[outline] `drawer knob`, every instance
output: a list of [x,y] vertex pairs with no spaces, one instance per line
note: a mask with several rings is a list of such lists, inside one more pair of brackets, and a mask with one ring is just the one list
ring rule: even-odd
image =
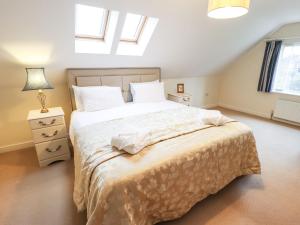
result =
[[45,138],[53,137],[57,135],[58,133],[57,129],[52,135],[47,134],[43,133],[41,135]]
[[46,123],[42,121],[39,121],[39,124],[43,126],[47,126],[52,125],[56,122],[56,119],[53,119],[50,123]]
[[50,153],[56,152],[60,150],[62,146],[63,145],[60,145],[55,149],[46,148],[45,150]]

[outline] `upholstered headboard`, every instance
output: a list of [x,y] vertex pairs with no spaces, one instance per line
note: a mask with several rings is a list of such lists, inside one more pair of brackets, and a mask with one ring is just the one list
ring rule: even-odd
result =
[[73,69],[67,69],[68,79],[68,85],[70,92],[71,97],[72,109],[75,110],[76,108],[75,100],[72,85],[79,86],[117,86],[121,88],[125,102],[129,102],[133,100],[130,92],[130,83],[137,82],[145,82],[149,81],[160,80],[161,76],[161,72],[160,68],[98,68],[86,69],[77,68]]

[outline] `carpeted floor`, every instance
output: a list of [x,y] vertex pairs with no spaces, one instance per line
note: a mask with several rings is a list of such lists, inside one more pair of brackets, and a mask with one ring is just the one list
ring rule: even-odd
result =
[[[178,220],[162,223],[161,225],[288,225],[300,225],[300,129],[290,126],[266,120],[227,110],[222,110],[226,114],[247,124],[253,129],[256,139],[262,166],[262,175],[256,175],[244,177],[237,179],[216,195],[211,196],[194,206],[190,212]],[[73,181],[73,161],[56,163],[45,168],[39,168],[35,154],[34,148],[20,151],[0,154],[0,225],[82,225],[86,223],[85,213],[78,214],[72,201]]]

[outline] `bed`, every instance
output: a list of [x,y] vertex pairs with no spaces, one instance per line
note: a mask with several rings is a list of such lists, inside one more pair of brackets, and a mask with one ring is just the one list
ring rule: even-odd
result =
[[[204,126],[192,132],[165,139],[147,147],[137,154],[131,155],[113,148],[110,144],[110,138],[114,133],[129,124],[145,125],[151,121],[164,123],[164,119],[171,118],[176,119],[179,115],[192,111],[192,108],[173,102],[167,101],[152,103],[132,103],[129,87],[129,82],[138,82],[160,80],[160,68],[114,68],[112,69],[68,69],[68,78],[73,110],[70,127],[70,135],[74,150],[75,177],[74,192],[74,201],[79,211],[87,210],[88,225],[148,225],[181,217],[194,205],[211,194],[216,193],[240,175],[260,174],[260,164],[257,153],[255,142],[251,129],[242,123],[235,121],[231,121],[221,126]],[[76,111],[72,85],[83,86],[99,85],[118,86],[122,88],[123,96],[127,103],[123,106],[94,112],[80,112]]]

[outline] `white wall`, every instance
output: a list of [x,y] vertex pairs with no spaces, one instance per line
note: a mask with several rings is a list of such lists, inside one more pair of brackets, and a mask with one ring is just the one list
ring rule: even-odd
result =
[[[300,19],[299,9],[300,1],[290,0],[283,1],[277,0],[251,1],[251,10],[247,15],[233,20],[215,20],[207,17],[207,0],[191,0],[187,1],[177,0],[169,0],[165,1],[159,0],[144,1],[138,0],[51,0],[0,0],[0,25],[1,29],[0,42],[0,63],[14,63],[25,66],[43,66],[47,68],[94,67],[145,67],[158,66],[162,68],[166,76],[180,77],[185,75],[200,76],[211,74],[228,63],[265,35],[283,23]],[[112,49],[112,54],[106,55],[74,54],[75,3],[79,3],[106,8],[120,12],[115,36]],[[116,52],[124,21],[127,12],[140,14],[159,18],[159,22],[143,56],[144,57],[132,57],[116,55]]]
[[166,93],[172,93],[176,92],[178,83],[184,83],[185,87],[185,92],[191,94],[192,96],[192,105],[195,106],[206,108],[214,107],[217,106],[218,102],[219,88],[219,83],[220,77],[218,76],[213,75],[211,76],[192,77],[184,78],[175,78],[163,79],[165,86]]
[[[257,87],[259,79],[265,47],[265,40],[258,43],[252,48],[240,57],[224,70],[220,72],[221,76],[219,98],[219,105],[224,107],[257,115],[270,118],[271,113],[273,110],[277,99],[288,99],[296,101],[300,101],[300,97],[281,94],[269,93],[263,93],[257,92]],[[286,25],[270,36],[272,38],[293,37],[300,36],[300,23],[296,23],[294,24]]]

